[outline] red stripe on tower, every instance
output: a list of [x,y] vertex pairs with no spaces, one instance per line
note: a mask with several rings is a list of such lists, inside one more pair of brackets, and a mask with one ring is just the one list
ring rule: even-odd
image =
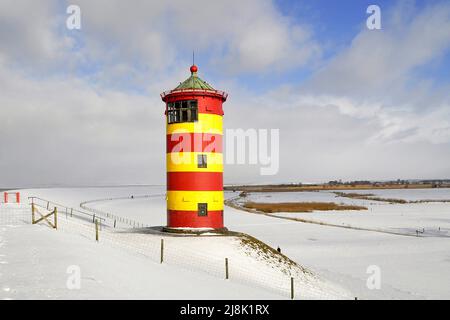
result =
[[205,91],[206,92],[201,92],[201,96],[197,93],[192,93],[184,91],[173,91],[170,95],[165,101],[168,103],[177,101],[182,100],[189,100],[194,99],[198,101],[198,112],[208,114],[214,114],[223,116],[224,112],[223,113],[222,102],[220,99],[217,99],[217,93]]
[[180,228],[185,227],[188,225],[192,228],[215,228],[213,229],[223,228],[223,211],[208,211],[208,216],[198,216],[197,211],[187,211],[171,210],[167,210],[167,222],[168,226],[175,228]]
[[172,191],[223,191],[223,176],[222,172],[167,172],[167,190]]

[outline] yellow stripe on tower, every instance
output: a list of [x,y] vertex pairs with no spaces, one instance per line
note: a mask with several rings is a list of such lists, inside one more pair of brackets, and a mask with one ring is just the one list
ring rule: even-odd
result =
[[190,133],[199,132],[210,133],[223,134],[223,129],[222,116],[218,115],[210,114],[198,113],[198,121],[194,122],[175,123],[171,124],[167,124],[167,134],[180,133]]
[[167,191],[167,207],[169,210],[192,211],[198,211],[198,203],[208,203],[208,211],[218,211],[223,210],[224,206],[224,197],[222,191]]
[[[222,153],[200,152],[175,152],[171,153],[166,153],[166,162],[167,172],[223,172],[223,157]],[[207,164],[206,168],[198,168],[198,154],[206,155],[206,160]]]

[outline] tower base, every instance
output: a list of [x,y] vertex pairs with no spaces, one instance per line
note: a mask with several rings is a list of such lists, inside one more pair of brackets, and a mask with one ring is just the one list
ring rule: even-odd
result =
[[162,228],[163,233],[164,232],[178,234],[182,234],[199,235],[207,233],[225,234],[228,233],[228,229],[226,227],[214,229],[215,228],[178,228],[168,227],[166,226]]

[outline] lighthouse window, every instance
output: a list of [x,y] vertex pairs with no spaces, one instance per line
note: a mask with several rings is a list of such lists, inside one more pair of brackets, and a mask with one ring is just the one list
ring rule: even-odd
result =
[[207,203],[198,203],[198,216],[207,216],[208,209],[207,208]]
[[168,124],[174,123],[193,122],[198,120],[198,109],[197,100],[184,100],[168,103]]
[[198,154],[197,156],[198,164],[198,168],[207,168],[207,155],[203,154]]

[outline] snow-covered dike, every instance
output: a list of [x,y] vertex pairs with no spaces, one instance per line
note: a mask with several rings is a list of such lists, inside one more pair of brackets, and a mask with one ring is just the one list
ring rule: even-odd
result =
[[[233,299],[237,298],[246,299],[280,299],[279,295],[229,281],[221,280],[211,276],[178,268],[170,265],[160,265],[143,256],[127,250],[122,250],[72,234],[53,230],[43,225],[29,225],[7,226],[1,225],[0,230],[0,299],[196,299]],[[77,267],[80,271],[81,280],[79,289],[72,287],[72,277]]]
[[[388,204],[379,202],[338,197],[331,192],[300,192],[296,193],[250,194],[250,199],[263,202],[316,201],[330,201],[368,205],[369,210],[358,212],[317,212],[301,214],[308,219],[392,231],[408,232],[425,227],[425,236],[405,236],[372,231],[347,229],[315,224],[310,224],[257,214],[226,207],[225,212],[225,225],[231,230],[249,234],[275,248],[279,246],[284,254],[297,263],[318,275],[317,279],[327,279],[317,282],[309,277],[306,285],[300,285],[301,279],[296,282],[296,298],[302,298],[301,293],[311,296],[314,288],[322,292],[327,284],[336,290],[337,284],[359,299],[419,299],[423,298],[438,299],[450,299],[450,240],[446,235],[449,225],[450,203],[434,203]],[[164,186],[156,187],[92,188],[22,190],[23,199],[32,195],[50,199],[73,207],[84,201],[122,197],[118,200],[107,200],[88,203],[89,207],[118,216],[129,218],[153,226],[165,224],[165,209]],[[168,257],[167,263],[182,270],[196,270],[196,274],[223,278],[224,268],[223,258],[227,255],[230,260],[230,281],[283,299],[289,296],[289,276],[281,273],[267,275],[260,263],[253,262],[256,266],[243,274],[255,274],[251,284],[235,277],[240,275],[234,271],[236,256],[245,251],[245,246],[240,245],[238,240],[230,238],[217,245],[218,237],[209,237],[206,242],[212,245],[204,247],[201,239],[189,239],[178,253],[198,254],[195,259],[177,258],[177,265]],[[381,197],[414,200],[429,200],[449,199],[448,190],[402,190],[364,191]],[[137,233],[127,233],[119,236],[126,238],[130,236],[139,239],[155,239],[150,241],[137,240],[132,242],[152,245],[154,255],[150,262],[158,263],[161,236],[154,234],[143,234],[136,228]],[[366,272],[373,266],[380,268],[381,288],[372,290],[367,287],[367,281],[371,274]],[[164,242],[168,251],[177,247],[170,243],[177,238],[169,238]],[[107,237],[101,231],[100,244],[106,246]],[[236,197],[238,193],[226,193],[227,198]],[[90,226],[88,240],[95,236]],[[205,255],[209,264],[200,263]],[[146,198],[138,198],[139,195],[151,195]],[[267,279],[280,279],[277,283]],[[298,214],[279,213],[294,216]],[[238,292],[235,298],[241,298]],[[267,289],[269,284],[273,289]]]
[[[296,262],[349,290],[360,299],[418,299],[422,298],[443,299],[450,299],[450,257],[450,239],[442,236],[411,237],[361,230],[346,229],[314,224],[308,224],[250,213],[226,207],[225,212],[225,224],[229,229],[250,234],[275,248],[279,245],[283,252]],[[433,203],[413,205],[414,211],[407,210],[409,205],[387,205],[381,202],[367,201],[378,209],[355,212],[343,211],[329,214],[317,212],[304,215],[311,219],[315,219],[320,216],[325,221],[333,221],[366,227],[387,229],[406,228],[413,231],[425,225],[425,234],[441,227],[441,231],[445,232],[449,221],[450,204]],[[90,206],[106,211],[125,216],[131,215],[144,223],[154,224],[164,224],[166,218],[160,214],[165,210],[164,196],[150,198],[106,201],[90,204]],[[264,202],[315,201],[339,202],[360,204],[360,199],[336,198],[335,194],[328,192],[299,192],[295,193],[258,194],[253,198]],[[429,199],[449,199],[448,189],[419,190],[384,190],[380,193],[369,191],[363,191],[385,197],[416,200]],[[367,286],[367,280],[371,274],[367,273],[371,266],[379,266],[381,273],[381,288],[370,290]],[[141,194],[164,193],[164,186],[157,190],[149,190],[141,189]],[[123,196],[137,193],[135,189],[124,190]],[[225,193],[226,198],[235,197],[239,193]]]
[[[250,237],[236,235],[228,236],[169,236],[161,233],[155,228],[112,228],[110,221],[102,224],[99,233],[99,242],[95,243],[95,225],[87,219],[76,219],[60,211],[57,231],[41,224],[35,225],[26,224],[29,220],[20,224],[1,223],[3,245],[0,251],[6,257],[5,263],[8,267],[2,268],[2,279],[12,284],[5,286],[6,298],[38,298],[35,290],[44,290],[48,297],[61,298],[161,298],[176,299],[180,298],[227,299],[262,299],[269,298],[286,299],[290,297],[290,279],[294,278],[295,299],[336,299],[353,297],[349,292],[336,285],[324,280]],[[54,194],[49,190],[28,190],[22,194],[44,197],[60,203],[67,203],[71,205],[87,200],[87,196],[103,196],[105,190],[87,191],[83,196],[81,190],[76,189],[71,197],[70,189],[56,189]],[[81,269],[95,275],[90,277],[103,280],[89,282],[84,293],[67,289],[63,280],[68,278],[64,266],[79,265]],[[158,281],[156,286],[144,285],[135,294],[131,293],[125,294],[116,292],[119,287],[134,288],[127,283],[127,276],[131,277],[131,285],[136,278],[144,278],[145,282],[155,282],[152,275],[141,275],[146,260],[149,270],[142,273],[154,272]],[[189,290],[178,290],[178,285],[185,286],[193,290],[200,290],[205,293],[189,294]],[[123,283],[111,283],[116,272],[121,272],[120,278]],[[228,258],[228,268],[229,280],[225,280],[225,258]],[[161,240],[164,240],[163,264],[159,264],[161,257]],[[14,288],[15,279],[19,278],[25,283]],[[195,284],[200,280],[208,287],[204,290]],[[124,259],[117,263],[112,260],[124,254]],[[35,251],[28,255],[30,242]],[[42,272],[42,268],[49,269],[48,277]],[[156,287],[161,293],[151,292]],[[2,217],[12,216],[10,211]],[[9,292],[19,292],[14,297]],[[91,257],[83,252],[93,253]],[[33,283],[27,290],[28,283]],[[209,294],[212,289],[216,294]],[[119,197],[125,194],[114,194]],[[21,270],[19,274],[13,270]],[[160,210],[159,215],[165,215]],[[123,266],[129,260],[129,265]],[[168,267],[166,274],[164,267]],[[185,279],[179,282],[178,278]],[[192,277],[191,272],[197,276]],[[42,280],[36,281],[35,277]],[[58,279],[58,284],[53,283]]]

